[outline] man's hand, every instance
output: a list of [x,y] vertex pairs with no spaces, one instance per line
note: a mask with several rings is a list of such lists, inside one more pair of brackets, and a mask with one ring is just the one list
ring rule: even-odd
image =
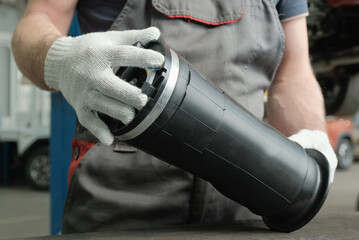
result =
[[326,133],[322,131],[318,130],[308,130],[304,129],[293,135],[289,137],[289,139],[297,143],[303,147],[305,149],[314,149],[322,153],[326,158],[329,163],[330,171],[330,182],[332,183],[334,179],[334,175],[337,165],[337,158],[335,153],[331,145],[330,144],[329,139]]
[[80,123],[99,139],[103,144],[110,145],[114,139],[107,125],[98,117],[97,113],[100,112],[119,120],[127,125],[133,118],[135,113],[134,109],[140,109],[147,103],[147,96],[141,93],[140,89],[118,78],[114,73],[114,69],[123,66],[132,66],[146,68],[159,68],[163,65],[164,59],[163,55],[154,51],[133,46],[135,43],[139,42],[144,45],[153,40],[157,40],[160,35],[159,30],[154,27],[142,30],[118,31],[113,31],[98,33],[92,33],[76,37],[62,37],[56,40],[52,45],[45,59],[44,78],[46,83],[50,88],[61,91],[68,102],[72,105],[76,112]]

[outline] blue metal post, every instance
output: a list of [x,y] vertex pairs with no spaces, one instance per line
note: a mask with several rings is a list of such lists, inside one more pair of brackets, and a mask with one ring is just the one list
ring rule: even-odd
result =
[[61,93],[53,93],[51,96],[51,131],[50,148],[51,170],[50,192],[51,202],[50,204],[51,208],[51,234],[55,235],[62,231],[62,213],[64,208],[67,192],[67,187],[68,183],[67,178],[68,169],[71,159],[71,154],[72,150],[71,145],[71,141],[75,127],[75,115],[74,111],[64,98]]
[[[51,129],[50,148],[51,170],[50,195],[51,203],[50,202],[51,224],[51,235],[55,235],[61,232],[62,226],[62,215],[65,203],[67,192],[68,180],[67,182],[68,170],[72,154],[71,141],[75,128],[75,123],[76,117],[75,112],[71,106],[65,100],[61,93],[53,93],[51,96]],[[69,31],[69,35],[75,36],[80,34],[76,13]]]

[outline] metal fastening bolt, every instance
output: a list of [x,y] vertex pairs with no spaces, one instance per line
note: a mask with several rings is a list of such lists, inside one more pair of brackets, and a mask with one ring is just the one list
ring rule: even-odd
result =
[[78,123],[76,127],[76,131],[79,133],[82,133],[84,131],[84,127],[80,124]]
[[132,81],[128,82],[132,85],[136,85],[138,81],[136,78],[134,78],[130,80]]
[[76,147],[73,151],[73,159],[77,160],[80,154],[80,151],[78,147]]

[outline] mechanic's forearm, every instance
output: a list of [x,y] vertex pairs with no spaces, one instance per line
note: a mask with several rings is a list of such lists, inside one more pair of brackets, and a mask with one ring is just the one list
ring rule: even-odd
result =
[[17,26],[14,32],[12,40],[12,48],[13,54],[20,71],[36,85],[41,88],[48,90],[48,88],[44,81],[44,64],[47,52],[51,45],[62,34],[51,23],[47,15],[39,13],[32,13],[34,14],[29,14],[24,17]]
[[302,129],[319,130],[326,131],[324,103],[322,94],[319,85],[311,71],[309,68],[307,72],[293,74],[290,79],[276,79],[271,86],[268,92],[268,105],[267,103],[268,119],[269,123],[285,135],[289,136],[297,132]]

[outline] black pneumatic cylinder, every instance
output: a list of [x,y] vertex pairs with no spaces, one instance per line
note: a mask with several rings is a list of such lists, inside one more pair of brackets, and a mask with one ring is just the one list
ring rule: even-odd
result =
[[267,226],[274,231],[289,232],[299,229],[310,221],[320,209],[327,195],[329,188],[329,166],[324,156],[316,150],[304,149],[297,144],[292,142],[268,125],[259,120],[247,111],[222,91],[209,82],[200,74],[184,59],[178,56],[174,51],[159,44],[155,44],[151,47],[165,55],[165,66],[160,70],[147,72],[137,68],[122,68],[117,72],[120,77],[140,87],[150,97],[147,105],[140,111],[129,125],[125,126],[118,122],[110,124],[112,131],[116,137],[164,161],[181,168],[208,181],[225,196],[247,207],[254,213],[262,216]]

